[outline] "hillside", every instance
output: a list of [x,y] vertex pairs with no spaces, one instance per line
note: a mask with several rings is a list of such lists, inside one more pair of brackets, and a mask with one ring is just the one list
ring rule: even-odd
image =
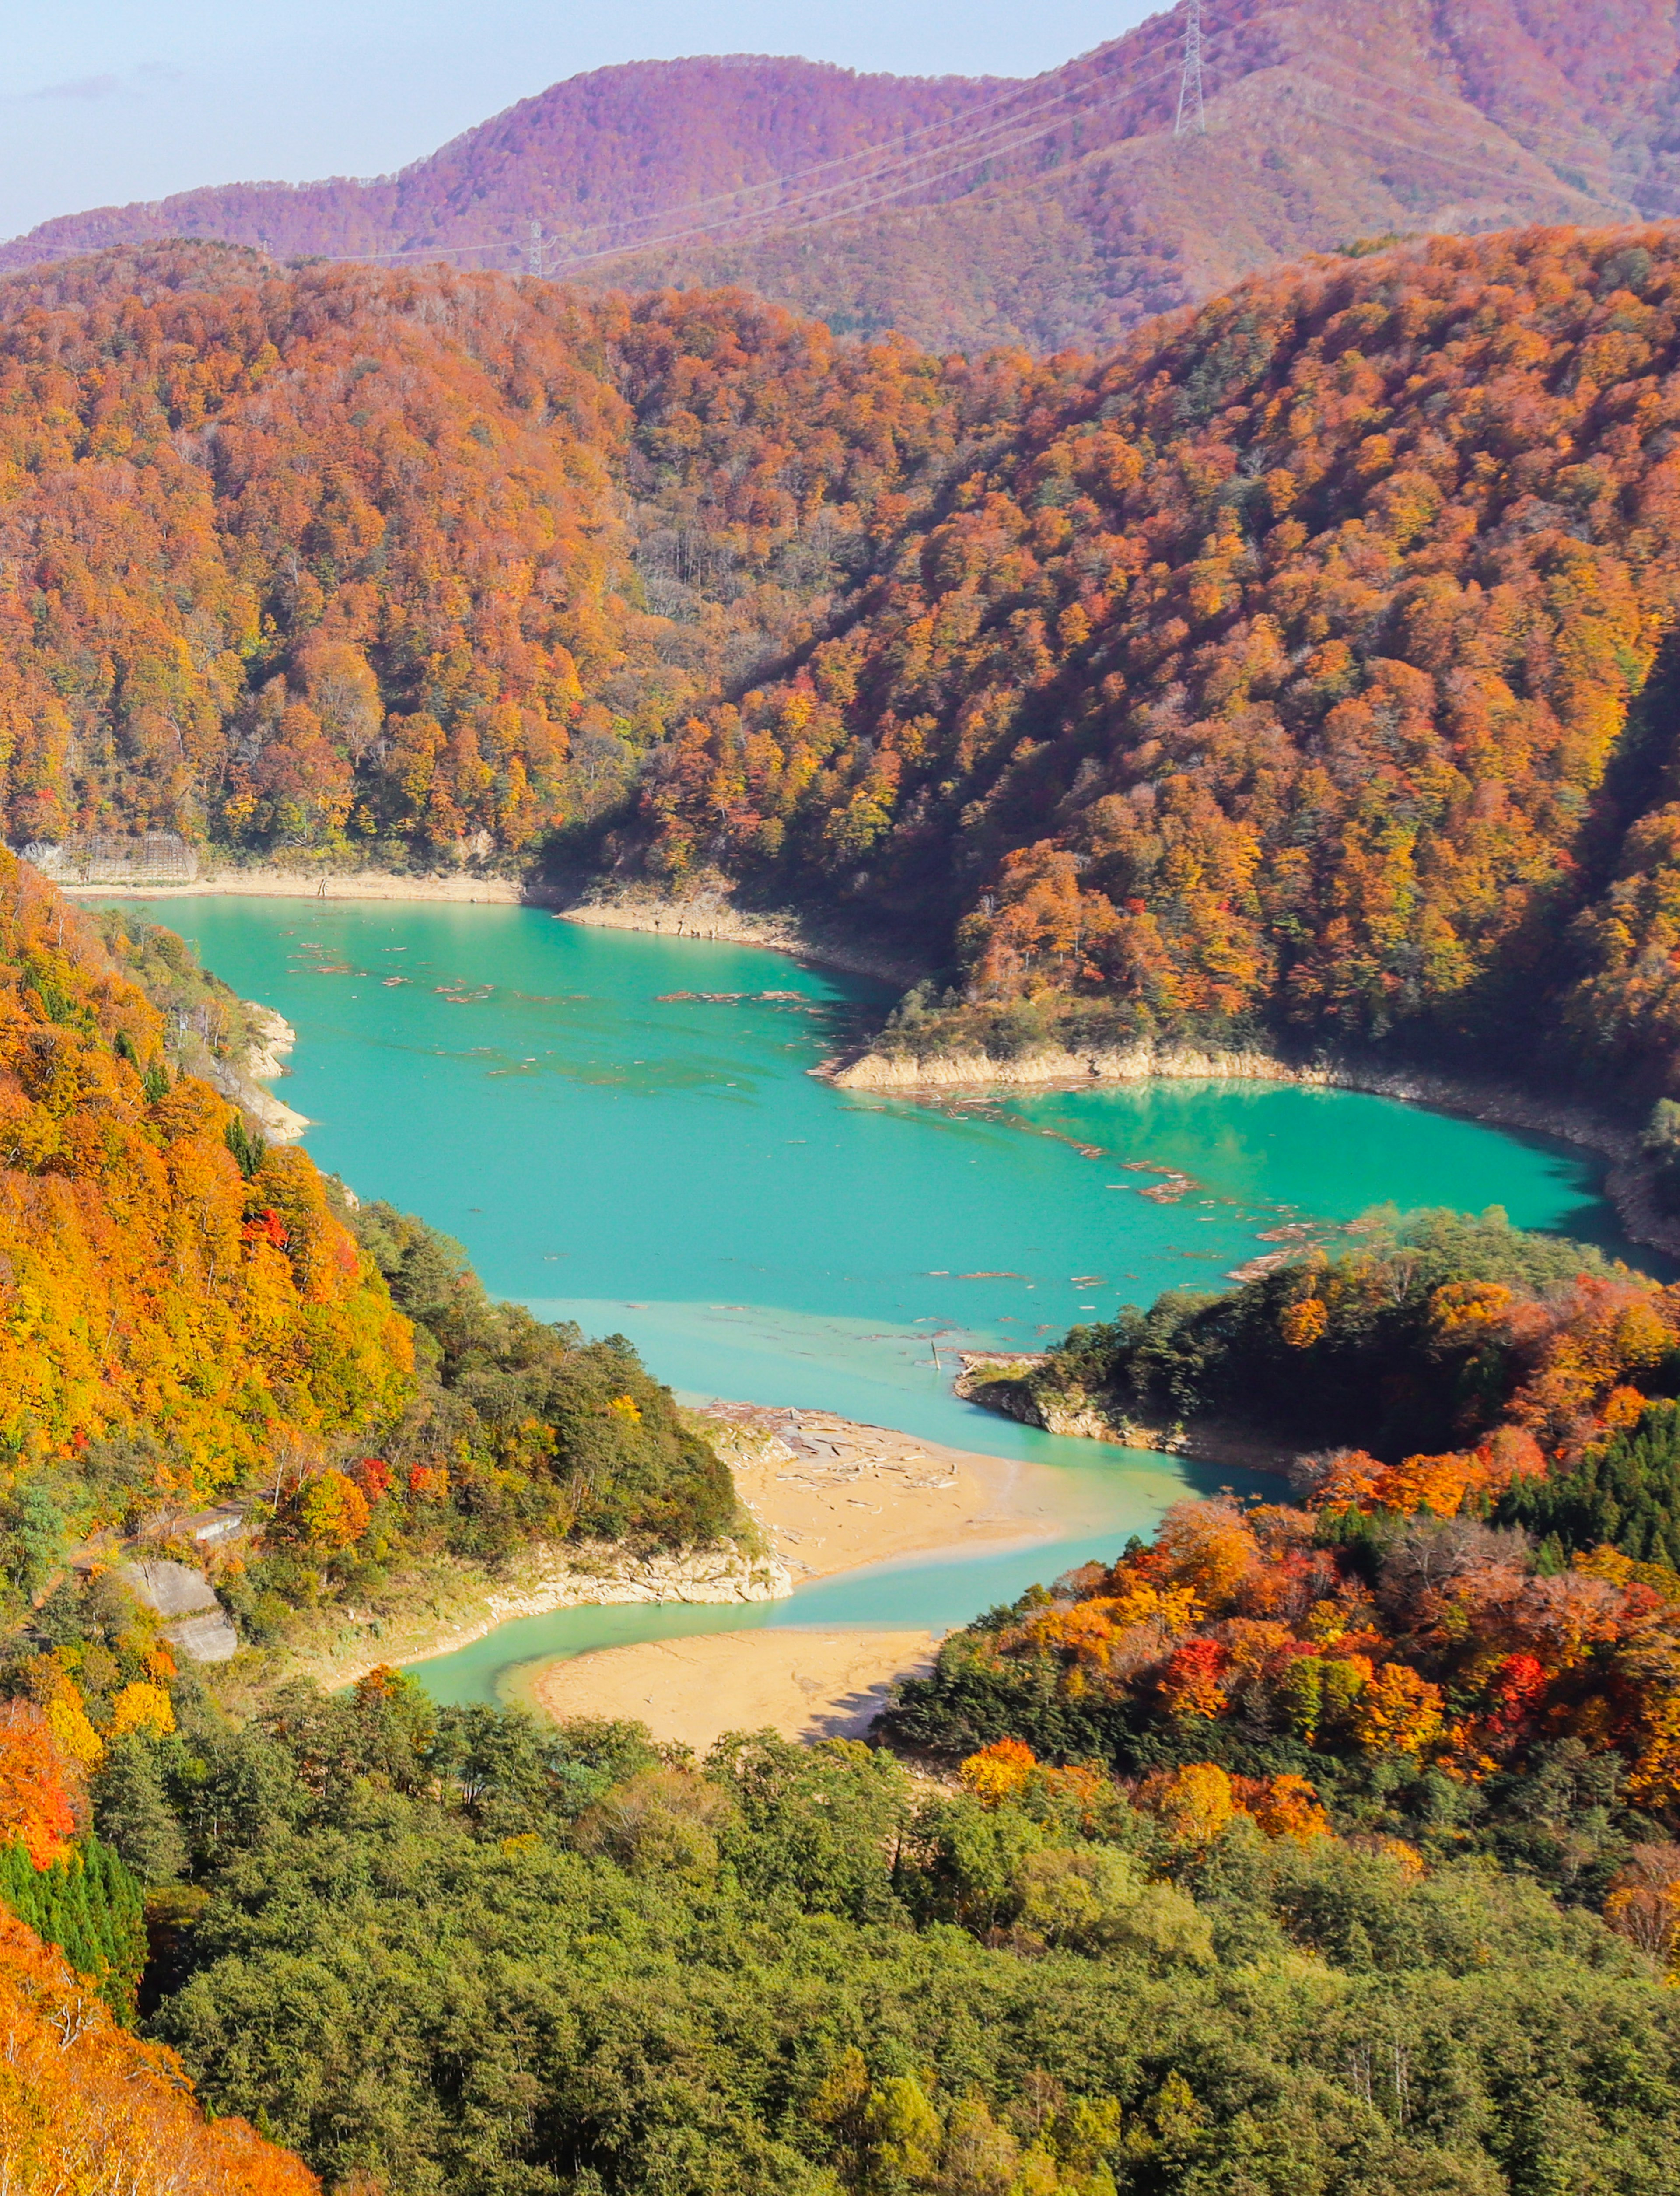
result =
[[227,1137],[236,1116],[211,1087],[171,1071],[157,1012],[112,963],[94,928],[9,856],[0,858],[0,1228],[9,1312],[0,1347],[5,1459],[3,1557],[9,1594],[32,1595],[49,1576],[67,1527],[80,1534],[171,1500],[193,1504],[263,1471],[275,1452],[364,1436],[398,1413],[413,1381],[413,1339],[378,1274],[330,1210],[322,1180],[299,1151],[249,1152],[244,1170]]
[[1677,202],[1676,24],[1669,0],[1209,0],[1206,13],[1207,136],[1175,140],[1182,20],[1174,10],[1029,83],[867,76],[802,61],[747,55],[628,64],[552,85],[390,178],[299,185],[246,183],[57,218],[0,249],[0,269],[180,235],[222,239],[274,252],[540,271],[599,284],[739,283],[854,333],[894,327],[934,348],[1014,343],[1041,350],[1111,342],[1146,315],[1206,297],[1257,269],[1371,235],[1666,214]]
[[[126,1745],[129,1835],[143,1792],[153,1849],[183,1881],[159,1896],[182,1913],[150,2022],[218,2109],[263,2118],[345,2196],[726,2191],[765,2196],[1202,2196],[1209,2187],[1342,2196],[1430,2188],[1501,2196],[1667,2187],[1680,2150],[1673,1846],[1617,1800],[1603,1763],[1567,1738],[1531,1780],[1521,1858],[1502,1870],[1466,1839],[1483,1794],[1422,1764],[1417,1726],[1371,1713],[1342,1836],[1300,1775],[1231,1775],[1213,1760],[1122,1783],[1101,1760],[1041,1767],[1019,1738],[983,1748],[940,1782],[853,1741],[800,1748],[766,1732],[725,1738],[702,1766],[628,1724],[540,1725],[516,1711],[436,1708],[413,1681],[384,1669],[335,1698],[288,1688],[237,1730],[190,1699],[181,1734]],[[1191,1504],[1167,1522],[1153,1597],[1186,1622],[1238,1575],[1259,1533],[1290,1549],[1284,1595],[1334,1575],[1331,1559],[1299,1547],[1300,1512],[1258,1512],[1250,1528]],[[1072,1581],[1029,1613],[1041,1632],[1101,1641],[1102,1609],[1071,1604]],[[1553,1601],[1562,1621],[1639,1601],[1590,1577]],[[1360,1604],[1331,1604],[1348,1628],[1324,1666],[1354,1673]],[[1248,1618],[1229,1627],[1255,1664],[1285,1625]],[[1152,1586],[1135,1553],[1123,1566],[1141,1604]],[[1645,1592],[1646,1644],[1668,1644]],[[1209,1726],[1189,1715],[1184,1750]]]
[[952,939],[965,1004],[918,997],[891,1039],[903,1051],[978,1043],[1016,1051],[1056,1032],[1082,1045],[1170,1035],[1224,1042],[1383,1044],[1485,1061],[1489,1045],[1530,1044],[1531,1069],[1648,1102],[1675,1081],[1674,791],[1667,643],[1680,578],[1671,436],[1680,330],[1680,247],[1671,229],[1444,240],[1263,280],[1077,373],[902,531],[828,632],[778,679],[709,714],[655,760],[640,800],[648,860],[674,876],[719,859],[769,893],[898,910]]
[[282,275],[255,255],[212,246],[79,261],[0,284],[0,446],[11,488],[0,509],[0,809],[12,844],[98,829],[168,829],[266,852],[297,847],[527,855],[551,832],[619,794],[637,759],[702,698],[793,645],[865,544],[873,503],[1014,409],[1025,367],[1009,362],[952,376],[901,344],[840,351],[827,331],[734,295],[599,303],[497,277],[314,269]]
[[[0,1659],[15,1655],[32,1623],[50,1641],[82,1588],[66,1558],[112,1563],[124,1534],[165,1546],[187,1512],[215,1499],[235,1500],[250,1534],[221,1583],[250,1640],[280,1644],[294,1615],[355,1593],[374,1603],[391,1573],[441,1559],[494,1565],[534,1540],[624,1538],[678,1546],[715,1541],[737,1522],[730,1475],[619,1337],[598,1344],[488,1298],[456,1245],[384,1205],[354,1206],[298,1148],[268,1148],[215,1089],[176,1067],[160,1014],[126,973],[147,957],[118,918],[88,919],[9,855],[0,855],[0,1265],[6,1313],[0,1345]],[[149,1670],[130,1636],[126,1675],[142,1686]]]
[[1680,357],[1680,247],[1668,228],[1425,241],[1257,279],[1194,315],[1154,324],[1106,359],[931,358],[898,340],[857,346],[735,292],[601,299],[499,276],[272,267],[225,246],[106,256],[0,284],[0,440],[17,486],[0,518],[3,816],[13,842],[165,827],[250,858],[606,870],[682,888],[720,870],[749,896],[914,933],[961,996],[914,1000],[888,1042],[902,1051],[1169,1037],[1305,1047],[1349,1042],[1463,1062],[1544,1030],[1542,1072],[1648,1107],[1676,1084],[1668,644],[1677,578],[1670,382]]

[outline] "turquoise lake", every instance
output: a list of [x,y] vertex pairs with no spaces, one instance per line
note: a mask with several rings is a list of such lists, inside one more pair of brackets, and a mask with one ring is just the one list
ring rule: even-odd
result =
[[932,1104],[838,1090],[808,1072],[892,1003],[886,988],[753,948],[582,928],[528,908],[210,897],[141,902],[146,915],[183,933],[224,980],[286,1016],[299,1040],[279,1095],[311,1119],[307,1148],[360,1193],[415,1211],[464,1242],[488,1288],[548,1317],[629,1336],[653,1372],[682,1393],[820,1407],[960,1447],[1053,1464],[1066,1477],[1065,1536],[1035,1549],[847,1575],[763,1609],[589,1609],[522,1621],[419,1670],[440,1699],[487,1699],[518,1688],[521,1666],[593,1646],[765,1623],[945,1627],[1151,1525],[1168,1501],[1234,1475],[1038,1434],[958,1402],[948,1387],[956,1347],[1028,1347],[1170,1286],[1214,1286],[1287,1225],[1336,1228],[1377,1202],[1505,1207],[1517,1224],[1577,1234],[1634,1258],[1602,1196],[1602,1162],[1578,1149],[1357,1094],[1255,1084],[1174,1082]]

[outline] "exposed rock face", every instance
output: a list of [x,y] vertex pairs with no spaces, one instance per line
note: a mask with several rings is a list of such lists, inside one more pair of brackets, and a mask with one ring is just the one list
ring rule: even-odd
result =
[[1057,1435],[1092,1439],[1124,1446],[1159,1451],[1174,1446],[1166,1430],[1142,1427],[1111,1414],[1101,1401],[1077,1391],[1054,1388],[1033,1378],[1044,1360],[1041,1355],[1003,1356],[977,1353],[962,1355],[963,1371],[954,1384],[957,1396],[1020,1422]]
[[183,1619],[162,1628],[161,1635],[190,1660],[207,1663],[229,1661],[238,1652],[240,1643],[236,1627],[228,1613],[219,1609],[213,1613]]
[[875,1051],[834,1071],[830,1080],[847,1089],[899,1089],[1139,1081],[1163,1078],[1302,1082],[1331,1084],[1345,1079],[1330,1067],[1298,1069],[1258,1050],[1221,1051],[1141,1045],[1077,1052],[1055,1047],[1003,1059],[978,1052],[925,1056]]
[[263,1085],[286,1072],[283,1058],[296,1047],[296,1032],[277,1011],[246,1001],[245,1008],[257,1028],[257,1037],[240,1072],[231,1077],[226,1093],[257,1120],[270,1142],[290,1142],[299,1137],[309,1124],[307,1118],[286,1104]]
[[203,1575],[173,1560],[142,1560],[123,1565],[118,1574],[140,1600],[170,1620],[160,1629],[160,1635],[191,1660],[205,1662],[229,1661],[239,1649],[239,1637],[234,1623]]
[[278,1012],[254,1002],[245,1002],[245,1009],[255,1027],[255,1040],[246,1056],[246,1071],[258,1080],[274,1079],[283,1072],[285,1056],[296,1048],[296,1032]]
[[788,1568],[774,1556],[749,1555],[730,1541],[677,1552],[659,1551],[639,1556],[615,1543],[600,1540],[541,1552],[527,1583],[517,1592],[490,1595],[488,1606],[491,1624],[572,1606],[638,1603],[725,1604],[766,1602],[790,1597],[794,1587]]
[[925,972],[912,956],[826,926],[791,910],[753,911],[735,906],[730,881],[721,877],[698,884],[681,899],[663,895],[640,886],[600,890],[557,911],[561,919],[579,925],[744,944],[779,951],[805,961],[908,985]]
[[1261,1473],[1288,1473],[1295,1460],[1296,1451],[1255,1428],[1207,1414],[1169,1425],[1148,1423],[1129,1413],[1117,1397],[1056,1385],[1042,1375],[1044,1355],[969,1353],[962,1355],[963,1370],[954,1384],[955,1392],[966,1400],[1058,1436],[1090,1439],[1126,1448]]

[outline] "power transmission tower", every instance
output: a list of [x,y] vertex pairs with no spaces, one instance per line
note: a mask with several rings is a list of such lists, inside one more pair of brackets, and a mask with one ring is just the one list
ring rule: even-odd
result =
[[1201,0],[1187,0],[1181,84],[1175,130],[1175,136],[1206,134],[1202,68],[1203,53]]
[[540,221],[534,219],[529,222],[529,240],[528,249],[528,271],[531,275],[540,277],[544,271],[544,249],[543,229]]

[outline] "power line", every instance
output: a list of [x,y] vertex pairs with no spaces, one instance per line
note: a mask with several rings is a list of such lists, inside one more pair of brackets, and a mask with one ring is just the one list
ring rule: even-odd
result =
[[[591,253],[568,257],[554,269],[558,277],[603,261],[630,257],[700,236],[720,236],[733,229],[760,223],[776,229],[802,230],[852,217],[967,171],[985,159],[1009,154],[1051,134],[1066,119],[1077,119],[1126,101],[1158,78],[1137,81],[1067,116],[979,151],[972,148],[973,140],[961,139],[954,145],[933,148],[922,159],[959,151],[963,156],[952,165],[909,177],[856,202],[814,212],[805,211],[842,191],[864,188],[886,179],[884,175],[865,176],[800,196],[784,204],[628,242],[617,242]],[[1166,79],[1179,72],[1176,61],[1159,76]],[[995,128],[981,135],[995,136]]]
[[[1128,82],[1104,98],[1088,101],[1025,133],[1019,126],[1087,91],[1089,84],[1068,86],[1012,113],[997,113],[974,128],[973,115],[959,118],[966,125],[955,138],[915,153],[871,152],[846,157],[853,163],[873,159],[873,167],[814,188],[797,188],[843,162],[835,161],[753,187],[750,193],[730,194],[573,234],[570,244],[585,243],[592,234],[611,235],[611,244],[588,253],[567,252],[557,271],[653,249],[697,235],[719,234],[753,223],[807,226],[799,217],[820,202],[863,189],[872,194],[862,205],[816,218],[838,217],[927,187],[989,159],[1006,156],[1063,126],[1139,95],[1153,84],[1176,72],[1176,61],[1168,70]],[[638,222],[685,217],[718,203],[732,204],[735,210],[705,221],[635,240],[623,233]],[[792,194],[760,206],[741,206],[742,197],[773,191]],[[914,172],[924,163],[955,154],[963,155],[956,163],[928,174]],[[897,176],[903,177],[884,193],[880,187]]]
[[1187,0],[1181,88],[1174,136],[1206,135],[1203,78],[1203,44],[1201,0]]
[[[856,213],[959,174],[988,159],[1007,155],[1085,117],[1129,101],[1179,74],[1181,63],[1175,59],[1168,66],[1123,83],[1106,96],[1077,107],[1025,133],[1019,126],[1089,91],[1089,78],[1003,112],[1031,87],[1025,85],[955,118],[961,124],[955,137],[913,153],[902,149],[915,140],[951,127],[951,118],[925,125],[898,141],[899,149],[870,148],[737,191],[607,223],[548,241],[556,276],[599,262],[757,223],[802,228]],[[353,256],[359,261],[388,263],[415,257],[435,258],[455,251],[517,251],[517,246],[500,239],[477,244],[420,246]],[[734,209],[713,219],[638,239],[624,234],[640,222],[687,217],[720,204]],[[862,203],[812,217],[806,211],[821,202],[857,189],[871,193]],[[804,188],[834,169],[873,161],[860,172],[813,188]],[[595,235],[611,236],[612,243],[585,254],[567,249]],[[955,153],[963,158],[928,175],[911,172],[922,164]],[[1248,26],[1235,25],[1204,40],[1206,51]],[[742,199],[791,192],[769,203],[742,207]],[[880,190],[896,175],[905,179]]]
[[[1204,64],[1216,50],[1283,9],[1273,7],[1211,32],[1204,27],[1202,0],[1186,0],[1181,53],[1164,67],[1127,74],[1171,50],[1164,37],[1147,52],[1115,50],[1107,68],[1095,57],[1079,78],[1046,90],[1042,82],[1021,84],[901,135],[887,145],[869,147],[753,186],[553,236],[532,218],[524,246],[511,239],[421,245],[344,257],[368,263],[395,263],[490,254],[534,274],[564,275],[705,236],[722,239],[757,229],[805,230],[854,217],[1002,158],[1109,108],[1139,100],[1173,77],[1179,78],[1174,136],[1206,135]],[[1400,147],[1422,159],[1509,182],[1487,152],[1476,160],[1412,142],[1391,134],[1397,113],[1386,104],[1381,109],[1390,132],[1365,131],[1348,116],[1319,117],[1330,129]],[[1409,85],[1399,88],[1401,109],[1413,101],[1479,114],[1473,104]],[[1359,82],[1361,76],[1320,49],[1310,57],[1308,68]],[[1349,106],[1378,111],[1378,103],[1346,90],[1340,95]],[[88,247],[71,245],[45,256],[73,256]],[[592,250],[577,250],[597,237],[612,240]],[[1372,90],[1380,87],[1381,76],[1364,78]]]
[[[1007,156],[1049,135],[1057,128],[1143,95],[1181,71],[1178,61],[1132,78],[1095,101],[1084,98],[1107,74],[1100,62],[1082,79],[1036,94],[1034,83],[1017,84],[955,115],[940,118],[899,136],[891,147],[866,147],[763,182],[674,207],[662,208],[546,240],[534,219],[525,246],[508,239],[427,244],[341,256],[348,262],[388,264],[489,253],[525,263],[525,272],[557,274],[702,235],[725,234],[755,223],[802,228],[860,212],[943,181],[990,158]],[[816,205],[852,191],[867,192],[861,203],[814,215]],[[637,239],[625,232],[674,217],[684,226]],[[1234,24],[1200,42],[1202,51],[1215,47],[1249,26]],[[89,247],[75,244],[48,248],[43,257],[78,257]],[[950,159],[954,153],[965,157],[928,175],[912,172],[922,163]],[[1040,128],[1023,132],[1019,125],[1081,100]],[[574,247],[595,236],[612,237],[611,244],[580,254]],[[1156,55],[1134,50],[1113,56],[1134,66]],[[858,171],[813,188],[818,179],[849,166]],[[909,149],[955,124],[955,137]],[[692,219],[713,207],[730,208],[709,222]],[[757,198],[770,202],[754,206],[742,202]]]

